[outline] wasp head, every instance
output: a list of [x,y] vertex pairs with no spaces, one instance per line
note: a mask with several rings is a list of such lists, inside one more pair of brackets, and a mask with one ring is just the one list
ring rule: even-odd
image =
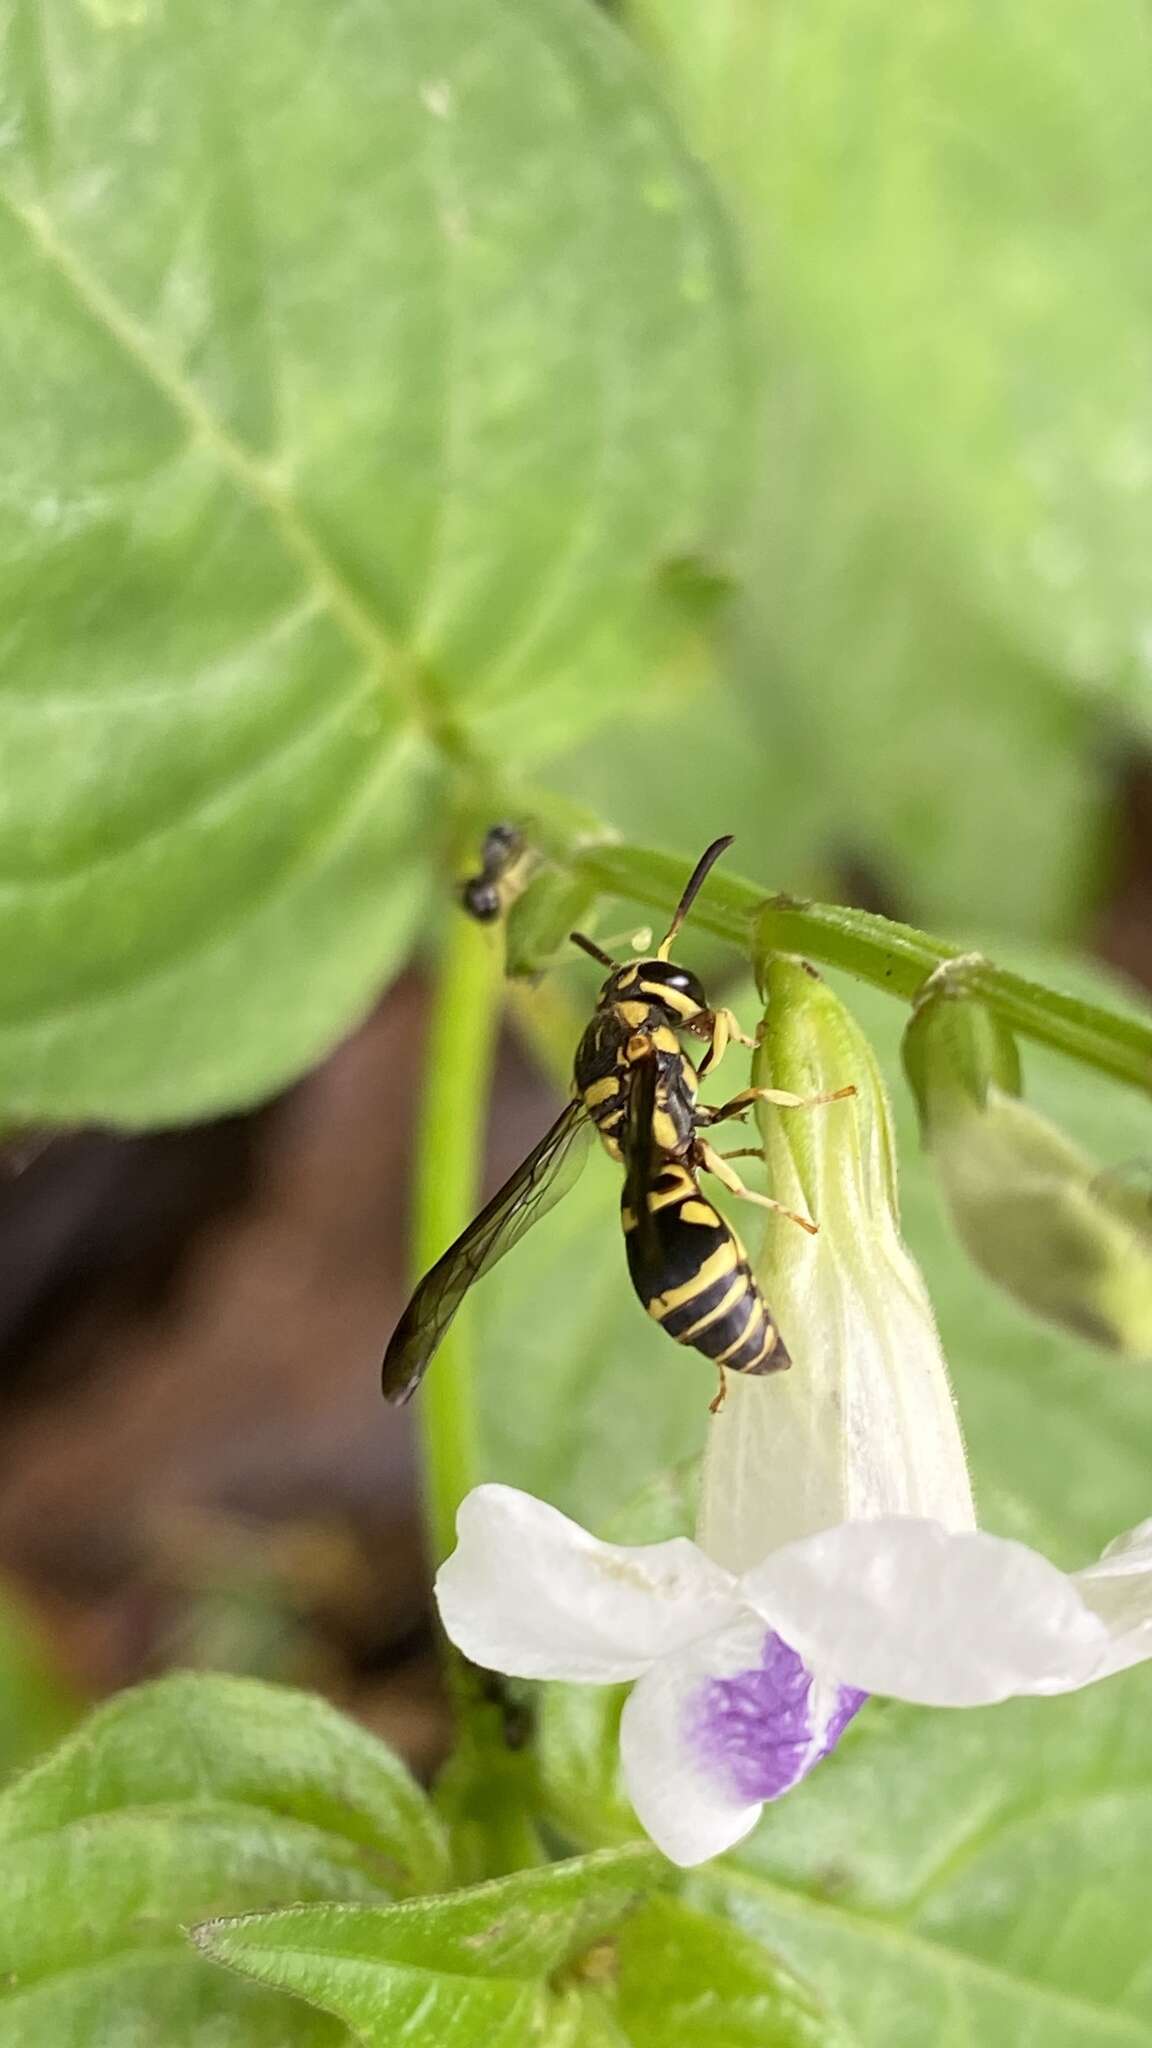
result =
[[600,1002],[609,1004],[626,1001],[644,1002],[660,1013],[661,1019],[674,1028],[692,1029],[701,1018],[711,1015],[704,990],[698,978],[690,971],[670,961],[652,958],[633,962],[614,970],[601,990]]

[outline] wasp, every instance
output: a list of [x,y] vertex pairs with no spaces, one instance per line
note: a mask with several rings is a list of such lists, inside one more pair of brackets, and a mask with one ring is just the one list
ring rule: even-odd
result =
[[[702,1134],[729,1119],[742,1118],[758,1099],[792,1107],[809,1107],[855,1093],[852,1087],[809,1098],[753,1086],[715,1107],[699,1101],[699,1087],[732,1042],[752,1046],[729,1009],[711,1006],[697,976],[668,957],[708,872],[732,842],[729,834],[707,847],[688,879],[667,931],[651,957],[619,964],[582,933],[571,933],[572,941],[609,971],[575,1055],[571,1100],[539,1144],[421,1282],[390,1340],[383,1363],[383,1391],[391,1401],[406,1402],[419,1384],[469,1287],[496,1263],[571,1186],[594,1135],[624,1170],[621,1211],[629,1273],[639,1300],[670,1337],[701,1352],[718,1366],[721,1384],[712,1409],[723,1401],[725,1369],[760,1375],[787,1367],[791,1357],[766,1307],[740,1238],[703,1192],[699,1178],[705,1171],[736,1196],[785,1215],[812,1233],[817,1225],[745,1185],[730,1163]],[[681,1047],[683,1035],[708,1041],[697,1065]]]

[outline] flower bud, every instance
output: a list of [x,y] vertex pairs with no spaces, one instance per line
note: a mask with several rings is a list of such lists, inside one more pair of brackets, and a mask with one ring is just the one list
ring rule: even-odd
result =
[[794,1363],[790,1372],[748,1382],[729,1374],[726,1401],[715,1419],[706,1460],[699,1541],[715,1560],[736,1571],[794,1539],[858,1518],[904,1515],[932,1518],[955,1530],[975,1525],[963,1445],[936,1327],[923,1280],[900,1235],[894,1149],[887,1097],[872,1049],[844,1004],[805,961],[770,955],[761,972],[767,1011],[752,1074],[755,1085],[805,1099],[854,1085],[849,1099],[793,1108],[764,1100],[756,1106],[770,1193],[780,1203],[815,1220],[819,1233],[812,1237],[785,1215],[770,1216],[755,1272]]
[[1020,1065],[1011,1035],[985,1003],[961,991],[943,969],[929,979],[918,999],[904,1039],[904,1065],[918,1105],[923,1141],[935,1167],[955,1229],[976,1265],[1033,1313],[1106,1347],[1143,1357],[1152,1354],[1152,1211],[1146,1194],[1108,1171],[1020,1099]]

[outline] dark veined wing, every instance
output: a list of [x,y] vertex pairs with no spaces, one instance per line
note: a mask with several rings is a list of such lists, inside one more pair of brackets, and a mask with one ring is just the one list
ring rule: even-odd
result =
[[658,1067],[655,1053],[631,1063],[629,1070],[627,1111],[622,1143],[625,1165],[623,1204],[633,1216],[637,1249],[646,1265],[660,1258],[659,1239],[648,1199],[659,1160],[653,1128],[657,1091]]
[[383,1360],[382,1381],[385,1397],[398,1404],[407,1401],[418,1386],[470,1286],[486,1272],[568,1191],[584,1165],[594,1130],[582,1101],[574,1098],[520,1166],[421,1281],[390,1340]]

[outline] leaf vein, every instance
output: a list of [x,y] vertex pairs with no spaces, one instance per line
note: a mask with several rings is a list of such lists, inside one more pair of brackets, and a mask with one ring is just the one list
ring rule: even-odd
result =
[[857,1938],[866,1938],[903,1951],[940,1973],[946,1985],[963,1976],[1013,1998],[1027,1997],[1074,2018],[1088,2017],[1095,2023],[1115,2027],[1118,2048],[1152,2048],[1152,2028],[1128,2015],[1119,2015],[1072,1993],[1019,1976],[994,1963],[947,1946],[918,1930],[801,1893],[744,1868],[726,1871],[719,1882],[704,1880],[700,1890],[706,1895],[729,1888],[761,1897],[785,1916],[833,1923]]
[[273,467],[254,458],[196,388],[176,367],[157,355],[151,336],[59,233],[48,211],[37,202],[24,202],[0,182],[0,203],[70,290],[77,302],[170,406],[186,427],[209,447],[228,476],[263,518],[285,553],[305,577],[349,639],[369,658],[377,674],[404,677],[416,711],[424,710],[409,667],[399,649],[344,576]]

